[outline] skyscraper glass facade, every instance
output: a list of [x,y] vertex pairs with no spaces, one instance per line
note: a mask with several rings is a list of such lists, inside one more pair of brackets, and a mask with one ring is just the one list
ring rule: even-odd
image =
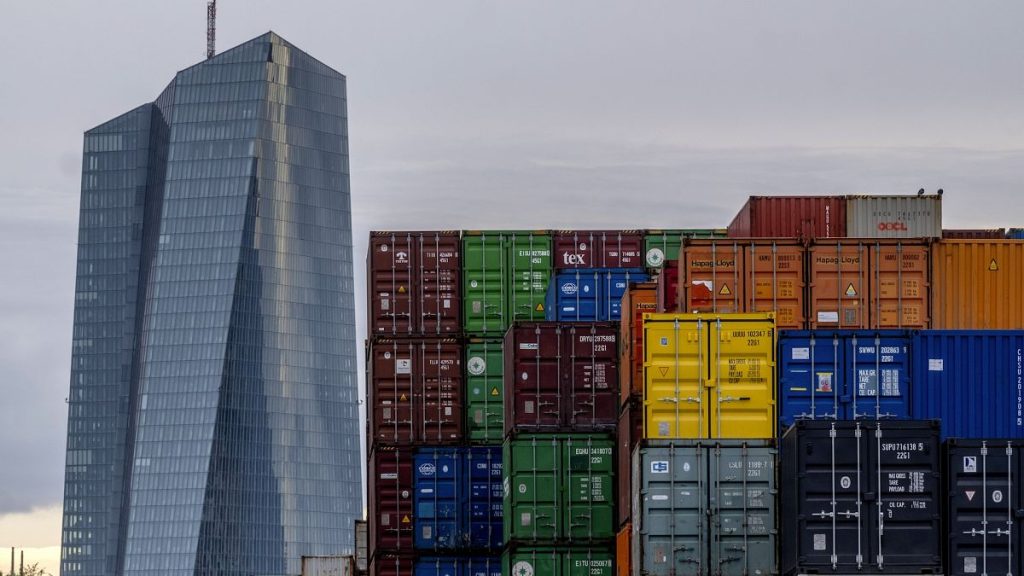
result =
[[145,105],[88,132],[85,139],[65,497],[62,573],[66,574],[185,575],[300,574],[300,556],[351,553],[354,520],[362,516],[345,78],[270,32],[179,73],[154,104]]

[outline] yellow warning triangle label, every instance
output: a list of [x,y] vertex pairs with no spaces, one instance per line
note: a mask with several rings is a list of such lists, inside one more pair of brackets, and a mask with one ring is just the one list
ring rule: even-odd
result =
[[855,296],[857,295],[857,291],[852,283],[850,283],[847,288],[845,294],[850,297]]
[[731,291],[728,286],[727,284],[723,284],[722,288],[719,293],[721,295],[731,295]]
[[536,307],[536,311],[541,312],[545,311],[544,310],[544,306],[542,303],[538,303]]
[[493,387],[490,393],[491,396],[498,396],[501,394],[500,393],[497,387]]
[[404,516],[402,520],[402,523],[406,523],[404,524],[410,523],[410,519],[408,516]]
[[404,394],[402,394],[399,399],[401,401],[405,401],[407,400],[407,396]]
[[997,263],[995,259],[993,258],[990,263],[988,269],[991,271],[998,271],[999,268]]
[[398,293],[400,294],[404,294],[406,291],[405,287],[404,286],[400,286],[398,289]]
[[659,367],[660,372],[663,377],[667,375],[668,369],[667,367]]

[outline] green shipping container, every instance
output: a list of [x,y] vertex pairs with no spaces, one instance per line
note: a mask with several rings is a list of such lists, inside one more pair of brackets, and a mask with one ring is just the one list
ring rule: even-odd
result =
[[726,229],[676,229],[674,230],[648,230],[645,236],[644,247],[646,267],[653,269],[660,269],[666,260],[678,260],[681,245],[684,238],[690,239],[697,238],[726,238]]
[[545,320],[544,306],[545,296],[552,271],[552,244],[550,235],[545,232],[515,231],[466,231],[463,238],[463,273],[464,331],[471,335],[500,337],[513,321]]
[[506,551],[503,557],[503,576],[614,576],[614,553],[608,548],[538,548],[527,547]]
[[506,440],[504,447],[504,533],[506,542],[588,542],[613,539],[615,535],[613,478],[615,467],[613,456],[614,441],[603,434],[527,434]]
[[466,345],[466,383],[467,397],[466,436],[471,443],[482,444],[500,444],[504,435],[503,412],[503,340],[483,339],[470,339]]

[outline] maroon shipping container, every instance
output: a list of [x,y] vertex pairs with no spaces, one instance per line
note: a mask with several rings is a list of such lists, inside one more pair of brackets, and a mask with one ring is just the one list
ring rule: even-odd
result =
[[643,234],[635,229],[625,231],[559,231],[554,233],[554,269],[574,268],[641,268],[645,267]]
[[948,239],[967,240],[974,239],[1002,239],[1006,238],[1006,230],[1002,228],[996,228],[992,229],[942,229],[942,239]]
[[846,236],[846,199],[842,196],[751,196],[728,227],[728,236],[732,238],[791,238],[803,239],[826,238],[841,238]]
[[657,311],[670,313],[681,311],[679,304],[679,295],[678,291],[679,283],[679,260],[668,260],[663,267],[657,279]]
[[413,576],[416,560],[416,556],[409,554],[404,554],[386,553],[374,557],[370,564],[369,571],[370,576]]
[[631,521],[632,489],[631,485],[632,477],[632,450],[643,438],[643,413],[642,396],[633,396],[621,409],[617,430],[617,470],[616,474],[617,484],[618,528],[622,527]]
[[367,469],[368,495],[368,549],[370,557],[375,558],[383,551],[412,551],[414,546],[413,506],[413,448],[376,447],[371,453]]
[[369,329],[371,336],[455,335],[461,330],[460,274],[461,270],[461,242],[458,232],[371,232],[368,253],[368,265]]
[[506,333],[504,348],[505,366],[504,382],[505,398],[505,432],[569,431],[574,432],[614,430],[617,424],[619,384],[618,371],[618,327],[612,323],[568,323],[547,322],[517,324]]
[[463,440],[463,411],[464,381],[461,367],[463,351],[457,340],[446,338],[411,338],[407,339],[379,339],[371,343],[368,361],[369,377],[367,389],[369,429],[372,443],[381,443],[385,445],[454,444]]

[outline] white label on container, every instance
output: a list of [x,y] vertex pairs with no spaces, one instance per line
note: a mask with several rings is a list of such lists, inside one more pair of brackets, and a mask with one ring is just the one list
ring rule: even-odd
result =
[[810,360],[810,349],[807,347],[797,347],[792,349],[792,360]]
[[381,516],[381,525],[386,526],[390,525],[390,516],[389,514],[385,514]]
[[452,414],[452,407],[448,406],[446,406],[445,409],[445,415],[447,416],[451,416]]
[[977,558],[972,556],[964,557],[964,573],[977,573]]
[[443,302],[443,308],[448,309],[452,308],[451,307],[451,303],[450,299],[444,299]]
[[423,528],[422,533],[423,538],[428,540],[433,538],[432,537],[432,533],[431,526],[427,525],[426,525],[421,528]]
[[658,432],[659,436],[664,437],[669,436],[669,424],[666,422],[659,422],[658,425]]
[[383,480],[395,480],[399,477],[397,473],[383,473],[381,474],[380,475],[380,479]]
[[539,343],[520,343],[519,347],[521,351],[522,350],[539,350]]
[[931,359],[931,357],[928,361],[928,371],[944,371],[944,359]]
[[992,501],[997,504],[1001,503],[1003,500],[1003,493],[999,490],[995,490],[992,494]]
[[839,315],[838,311],[819,311],[817,315],[817,321],[821,323],[839,323]]
[[827,542],[826,535],[822,533],[823,534],[813,534],[813,547],[815,551],[825,551],[827,548]]
[[977,458],[974,456],[965,456],[963,459],[963,473],[977,473]]
[[652,461],[650,467],[650,472],[653,474],[664,474],[669,472],[669,461]]
[[534,412],[534,405],[533,401],[527,400],[524,404],[524,412],[528,414],[533,414]]
[[530,526],[532,521],[530,512],[525,512],[521,514],[521,526]]
[[651,498],[652,501],[666,501],[670,498],[666,495],[653,495]]
[[382,311],[388,311],[390,307],[389,304],[389,299],[385,298],[383,298],[379,301],[381,302],[381,307]]
[[411,374],[411,359],[396,359],[396,373],[406,375]]

